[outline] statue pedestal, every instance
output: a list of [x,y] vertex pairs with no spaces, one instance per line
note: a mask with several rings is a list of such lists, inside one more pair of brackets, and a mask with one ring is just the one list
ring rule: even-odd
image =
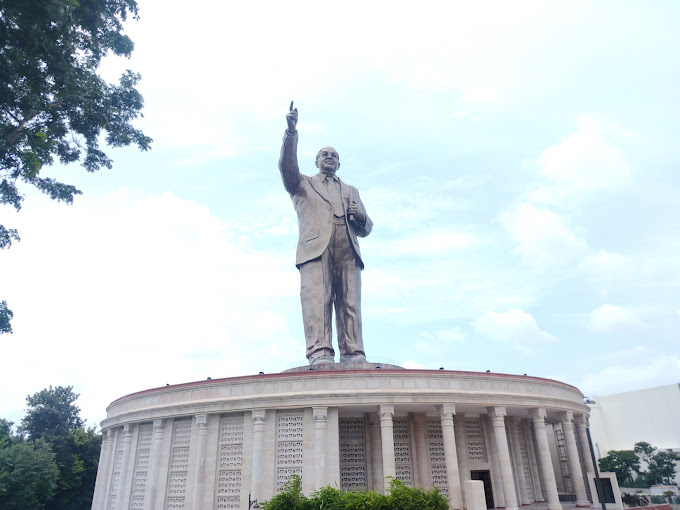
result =
[[384,363],[376,363],[366,361],[362,362],[344,362],[310,365],[306,365],[289,369],[282,372],[283,373],[295,372],[324,371],[360,370],[380,370],[382,369],[407,370],[402,367]]
[[[484,472],[496,505],[503,506],[503,489],[516,486],[515,482],[501,483],[501,476],[519,476],[519,470],[534,483],[519,488],[523,500],[534,501],[543,496],[530,492],[539,481],[535,452],[530,411],[540,409],[547,429],[566,412],[587,415],[589,411],[578,388],[557,381],[525,376],[440,370],[412,370],[385,364],[367,362],[304,366],[277,373],[198,381],[146,390],[117,399],[107,409],[107,418],[102,422],[103,444],[92,509],[120,508],[149,508],[155,510],[190,507],[198,501],[203,509],[247,509],[249,501],[270,499],[292,475],[300,475],[305,494],[329,484],[346,490],[371,489],[385,491],[385,476],[392,475],[411,486],[438,487],[457,508],[461,508],[463,482]],[[494,434],[499,429],[507,433],[520,456],[499,456]]]

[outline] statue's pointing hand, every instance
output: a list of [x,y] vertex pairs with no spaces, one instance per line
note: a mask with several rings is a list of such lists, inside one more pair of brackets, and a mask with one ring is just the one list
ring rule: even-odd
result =
[[289,111],[286,115],[286,118],[288,126],[288,131],[291,135],[296,132],[296,127],[298,119],[298,112],[297,108],[293,108],[293,101],[291,101]]

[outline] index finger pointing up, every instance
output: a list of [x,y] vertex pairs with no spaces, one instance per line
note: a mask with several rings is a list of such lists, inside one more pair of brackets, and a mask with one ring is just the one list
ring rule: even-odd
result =
[[289,111],[293,111],[293,105],[294,101],[291,101]]

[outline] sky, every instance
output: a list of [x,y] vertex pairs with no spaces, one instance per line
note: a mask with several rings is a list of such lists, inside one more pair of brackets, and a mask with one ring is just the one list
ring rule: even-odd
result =
[[131,59],[107,58],[100,71],[112,83],[128,68],[143,75],[138,88],[145,98],[144,118],[134,124],[154,139],[151,150],[108,149],[114,168],[90,174],[77,164],[43,169],[43,174],[75,185],[83,191],[72,206],[56,203],[26,187],[22,211],[0,206],[0,223],[20,230],[21,241],[0,252],[0,295],[14,312],[13,335],[1,335],[0,417],[19,423],[26,407],[25,397],[49,386],[72,385],[87,424],[98,425],[111,401],[135,391],[184,382],[279,371],[306,364],[295,254],[298,221],[276,166],[291,99],[299,111],[299,159],[302,173],[315,174],[314,157],[320,146],[331,145],[340,152],[340,178],[358,188],[375,228],[362,240],[364,341],[368,360],[418,368],[525,374],[566,381],[590,397],[675,383],[680,379],[680,150],[678,120],[680,112],[680,5],[674,1],[466,2],[230,2],[139,0],[140,20],[124,25],[136,47]]

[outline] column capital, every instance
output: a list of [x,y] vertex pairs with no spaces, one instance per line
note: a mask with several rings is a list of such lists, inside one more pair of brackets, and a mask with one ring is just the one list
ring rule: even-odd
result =
[[574,421],[576,425],[581,426],[589,427],[589,417],[587,414],[583,414],[579,413],[579,414],[574,415]]
[[195,415],[195,421],[197,425],[199,428],[203,428],[207,427],[207,415],[206,413],[203,413]]
[[153,429],[156,430],[162,430],[165,428],[165,424],[166,420],[162,419],[155,419],[153,422]]
[[529,414],[531,418],[534,422],[539,421],[544,422],[546,417],[547,417],[547,412],[545,408],[535,408],[529,410]]
[[252,413],[252,418],[255,423],[263,423],[265,419],[266,414],[266,410],[253,410]]
[[105,440],[112,440],[113,438],[113,430],[109,428],[104,431],[103,430],[103,435],[105,435]]
[[327,419],[328,413],[328,407],[326,406],[313,406],[312,408],[313,412],[313,416],[316,421],[324,421]]
[[572,411],[562,411],[564,412],[559,412],[558,415],[560,421],[563,425],[566,424],[572,424],[573,420],[574,420],[574,416]]
[[455,404],[443,404],[436,406],[436,407],[439,414],[441,418],[448,417],[453,417],[454,414],[455,416]]
[[124,424],[123,428],[123,432],[126,438],[131,436],[132,434],[132,424],[126,423],[128,424]]
[[379,406],[379,410],[380,420],[389,419],[391,420],[394,414],[394,405],[388,404],[382,404]]
[[505,416],[507,415],[506,408],[502,406],[495,406],[493,407],[488,407],[487,410],[490,418],[491,418],[493,425],[503,424]]

